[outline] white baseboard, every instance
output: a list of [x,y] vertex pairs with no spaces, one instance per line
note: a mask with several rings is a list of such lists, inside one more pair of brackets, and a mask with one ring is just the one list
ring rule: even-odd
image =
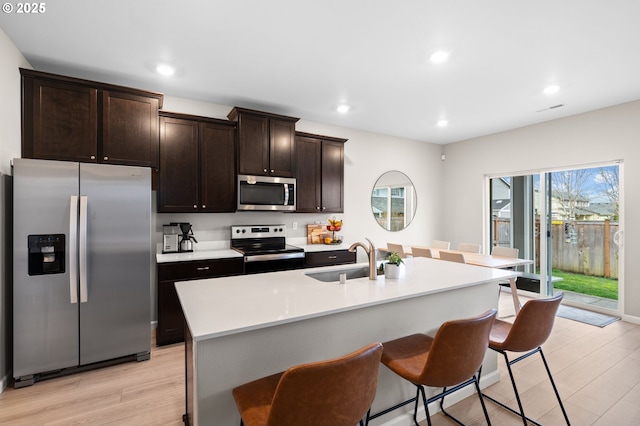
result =
[[[445,402],[445,407],[447,407],[461,401],[467,397],[476,394],[475,386],[470,385],[446,397]],[[382,424],[381,426],[405,426],[413,424],[413,405],[410,406],[410,411],[402,414]],[[500,372],[497,370],[481,377],[480,387],[483,389],[499,381],[500,379]],[[426,415],[423,404],[420,403],[417,416],[418,421],[426,420]],[[429,411],[432,415],[440,411],[439,402],[436,401],[429,404]]]
[[640,317],[629,315],[621,315],[621,319],[626,322],[637,324],[640,324]]

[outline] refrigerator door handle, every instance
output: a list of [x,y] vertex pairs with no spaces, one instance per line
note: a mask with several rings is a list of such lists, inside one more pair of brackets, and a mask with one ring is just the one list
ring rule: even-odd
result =
[[88,300],[87,273],[87,202],[88,204],[87,196],[81,196],[80,199],[79,233],[79,271],[80,293],[80,302],[85,304]]
[[70,197],[69,233],[69,275],[70,297],[70,303],[74,304],[78,303],[77,290],[77,281],[78,283],[77,272],[78,268],[77,261],[77,254],[78,222],[78,195],[74,195]]

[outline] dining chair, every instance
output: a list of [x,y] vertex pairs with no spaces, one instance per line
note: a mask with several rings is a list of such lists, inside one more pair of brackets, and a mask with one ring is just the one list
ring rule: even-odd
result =
[[463,253],[440,250],[439,253],[439,257],[442,261],[443,260],[461,263],[466,263],[466,261],[465,257]]
[[373,343],[347,355],[335,359],[298,365],[290,368],[283,372],[259,379],[234,388],[232,393],[241,418],[240,426],[290,426],[313,425],[353,426],[359,423],[363,425],[375,396],[380,362],[383,349],[381,343]]
[[404,258],[406,257],[406,253],[404,251],[403,245],[399,244],[389,243],[387,243],[387,248],[388,252],[393,252],[397,253],[400,257]]
[[[418,426],[417,413],[420,397],[425,408],[428,425],[432,425],[428,407],[429,403],[440,400],[440,408],[443,414],[462,424],[445,410],[443,405],[445,396],[471,384],[475,384],[476,392],[480,400],[487,424],[491,424],[484,402],[478,379],[483,360],[488,346],[490,330],[496,315],[496,310],[492,309],[476,317],[447,321],[440,326],[434,337],[423,334],[414,334],[383,343],[382,363],[397,375],[415,385],[417,389],[415,397],[368,417],[368,420],[381,416],[415,401],[413,419]],[[440,393],[427,399],[425,391],[426,386],[443,388]]]
[[493,256],[511,258],[517,258],[519,254],[519,249],[517,248],[494,246],[492,249],[491,255]]
[[[519,254],[519,249],[517,248],[506,247],[498,246],[494,246],[491,252],[491,256],[501,257],[506,258],[517,258]],[[498,282],[499,286],[498,289],[500,294],[502,287],[506,287],[511,285],[511,280],[502,280]],[[510,269],[515,269],[514,267]]]
[[[563,291],[554,296],[544,299],[531,299],[524,304],[512,323],[496,319],[491,329],[489,344],[489,348],[503,355],[508,370],[518,406],[519,412],[492,397],[482,394],[488,399],[522,418],[523,423],[527,426],[527,421],[538,424],[534,421],[526,417],[511,366],[516,363],[536,353],[540,354],[549,378],[567,424],[568,426],[570,422],[541,347],[551,334],[556,314],[563,297]],[[506,352],[516,352],[518,357],[510,361]]]
[[457,250],[459,251],[473,253],[477,253],[479,254],[481,250],[481,246],[478,244],[464,243],[460,243]]
[[448,250],[450,249],[450,242],[446,241],[438,240],[433,240],[431,246],[432,248]]
[[413,247],[412,246],[411,251],[413,257],[420,257],[433,258],[432,253],[430,248],[418,247]]

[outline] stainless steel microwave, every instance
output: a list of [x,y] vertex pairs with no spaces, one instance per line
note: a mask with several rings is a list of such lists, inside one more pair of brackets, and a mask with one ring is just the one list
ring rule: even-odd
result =
[[238,175],[238,199],[237,210],[272,211],[296,211],[296,178],[289,178],[266,176],[260,176]]

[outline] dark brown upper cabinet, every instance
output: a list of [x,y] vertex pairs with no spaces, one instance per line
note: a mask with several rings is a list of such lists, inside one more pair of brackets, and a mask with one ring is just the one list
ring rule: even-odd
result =
[[295,124],[300,118],[290,117],[235,107],[228,115],[229,119],[238,123],[238,173],[245,175],[295,177],[296,173],[296,163]]
[[343,213],[344,209],[344,143],[348,140],[333,137],[297,132],[296,137],[297,163],[297,212],[308,213]]
[[236,212],[236,183],[235,160],[236,134],[235,123],[224,120],[166,112],[160,112],[160,166],[158,178],[158,212],[207,212],[211,213]]
[[144,166],[157,168],[159,139],[158,122],[158,111],[162,106],[163,98],[162,94],[24,69],[20,69],[22,77],[22,157],[31,158]]

